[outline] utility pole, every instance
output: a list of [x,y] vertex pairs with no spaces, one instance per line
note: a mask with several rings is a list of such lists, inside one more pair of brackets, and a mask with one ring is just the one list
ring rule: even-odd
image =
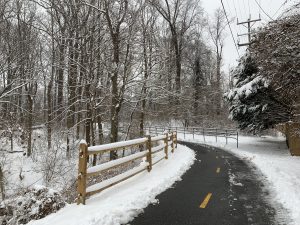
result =
[[240,47],[245,46],[250,46],[252,44],[251,39],[251,29],[254,24],[259,21],[261,21],[260,15],[259,14],[259,19],[251,20],[251,14],[249,18],[247,21],[241,22],[240,23],[237,19],[237,25],[241,25],[246,26],[243,24],[247,24],[248,32],[249,33],[238,34],[238,37],[245,36],[247,35],[248,37],[248,42],[244,43],[238,43],[239,48]]

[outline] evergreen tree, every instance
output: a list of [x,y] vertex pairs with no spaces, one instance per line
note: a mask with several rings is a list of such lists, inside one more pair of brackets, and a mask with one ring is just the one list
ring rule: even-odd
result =
[[276,97],[276,91],[273,90],[269,80],[261,75],[260,75],[258,66],[255,61],[248,51],[240,60],[239,64],[233,72],[234,82],[234,88],[224,95],[230,106],[230,118],[238,122],[240,129],[250,129],[248,130],[255,132],[273,127],[277,123],[288,121],[290,117],[290,111],[288,106],[281,102]]

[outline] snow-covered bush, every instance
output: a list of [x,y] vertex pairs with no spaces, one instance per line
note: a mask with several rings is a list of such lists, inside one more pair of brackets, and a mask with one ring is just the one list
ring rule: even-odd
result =
[[66,145],[63,138],[62,139],[63,133],[62,131],[56,133],[52,135],[52,141],[51,148],[48,149],[47,143],[46,130],[39,130],[34,133],[34,146],[31,157],[34,159],[34,163],[32,166],[33,171],[41,176],[43,181],[41,184],[55,189],[60,191],[65,189],[69,187],[73,182],[74,178],[76,178],[77,174],[78,152],[79,154],[78,145],[78,141],[71,139],[70,143],[71,149],[69,156],[67,156],[66,151]]
[[29,189],[22,195],[12,199],[6,200],[1,202],[0,207],[0,225],[16,225],[25,224],[32,220],[40,219],[63,208],[66,204],[65,202],[59,193],[55,191],[42,186],[36,186],[31,189]]
[[251,53],[256,62],[259,67],[259,75],[261,75],[268,79],[272,88],[276,93],[276,100],[279,101],[289,107],[291,112],[289,120],[300,122],[300,75],[300,13],[296,11],[294,13],[281,19],[277,20],[258,30],[253,40],[253,45],[251,45]]

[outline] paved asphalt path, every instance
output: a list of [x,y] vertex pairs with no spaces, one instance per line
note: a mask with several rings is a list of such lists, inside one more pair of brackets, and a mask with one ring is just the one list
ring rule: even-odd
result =
[[[215,148],[207,147],[196,144],[180,142],[195,151],[197,159],[193,166],[183,176],[181,181],[174,184],[173,188],[169,189],[157,196],[159,203],[154,205],[149,205],[141,214],[128,224],[133,225],[275,225],[275,210],[267,203],[266,199],[268,195],[258,177],[248,165],[236,157],[224,151]],[[204,202],[210,192],[211,196],[206,206]],[[200,208],[201,203],[203,208]]]

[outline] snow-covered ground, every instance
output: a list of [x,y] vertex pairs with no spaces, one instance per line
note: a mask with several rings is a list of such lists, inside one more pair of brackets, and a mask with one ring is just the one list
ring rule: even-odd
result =
[[17,194],[24,189],[29,188],[35,185],[46,185],[58,191],[61,191],[72,183],[76,179],[78,171],[77,165],[78,161],[78,142],[71,143],[72,157],[68,158],[66,156],[66,150],[65,145],[62,140],[56,139],[53,138],[53,148],[49,151],[48,151],[45,138],[45,133],[41,130],[35,130],[33,134],[33,148],[31,157],[25,156],[26,148],[22,148],[20,141],[14,141],[14,154],[4,150],[10,150],[8,140],[5,138],[1,138],[0,143],[1,147],[0,156],[0,165],[1,165],[5,175],[5,190],[7,198]]
[[[277,203],[286,208],[288,212],[287,219],[292,221],[288,224],[299,225],[300,223],[300,157],[291,156],[285,142],[285,138],[281,137],[272,137],[268,136],[262,137],[253,137],[239,136],[239,148],[236,147],[236,141],[232,139],[229,139],[229,143],[225,145],[225,138],[219,138],[217,143],[215,137],[205,137],[205,143],[202,136],[195,135],[195,139],[193,139],[192,135],[186,135],[185,141],[198,142],[222,148],[234,154],[244,160],[254,165],[264,176],[271,195],[275,198],[272,200],[275,208]],[[178,134],[178,139],[183,139],[183,135]]]
[[50,215],[40,220],[30,222],[29,225],[47,225],[51,224],[60,225],[116,225],[126,223],[130,221],[141,212],[148,205],[157,203],[156,196],[172,186],[175,182],[180,180],[182,175],[189,169],[194,162],[195,158],[195,152],[184,146],[178,145],[178,147],[172,155],[170,152],[168,160],[164,160],[154,166],[150,174],[146,171],[96,195],[88,199],[85,205],[70,204],[56,213]]
[[[160,193],[171,187],[190,167],[193,163],[195,156],[193,151],[183,146],[178,145],[178,149],[174,154],[170,154],[169,160],[164,160],[153,167],[152,173],[144,172],[103,192],[88,199],[85,206],[72,204],[68,205],[58,212],[38,221],[30,221],[30,225],[62,224],[63,225],[100,225],[115,225],[128,222],[141,212],[149,204],[156,203],[155,197]],[[266,185],[271,193],[272,201],[274,207],[278,206],[279,212],[282,206],[286,208],[288,212],[286,216],[289,220],[289,225],[300,225],[300,157],[295,157],[291,156],[286,146],[284,137],[252,137],[240,136],[239,141],[239,148],[237,149],[235,140],[229,138],[227,146],[225,143],[225,138],[219,138],[217,143],[215,137],[206,137],[205,142],[202,136],[195,135],[193,140],[193,135],[186,135],[185,140],[220,147],[234,154],[249,163],[255,166],[264,176]],[[19,161],[18,168],[14,167],[15,170],[11,177],[16,179],[19,174],[19,167],[23,169],[22,174],[24,178],[22,182],[23,186],[33,183],[40,184],[40,173],[33,174],[28,162],[20,159],[25,158],[20,154],[15,154],[14,162]],[[183,139],[183,135],[178,134],[178,139]],[[74,175],[72,170],[70,175]]]

